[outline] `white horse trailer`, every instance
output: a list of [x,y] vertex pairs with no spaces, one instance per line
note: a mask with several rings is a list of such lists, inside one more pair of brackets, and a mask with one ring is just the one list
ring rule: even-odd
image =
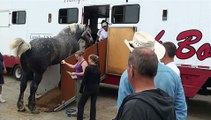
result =
[[[100,44],[90,53],[102,54],[101,51],[107,56],[101,56],[101,69],[103,72],[102,76],[105,78],[102,82],[110,84],[118,85],[120,76],[127,66],[127,59],[129,52],[123,43],[124,39],[132,39],[134,31],[144,31],[154,36],[156,40],[171,41],[177,45],[178,49],[175,61],[180,68],[182,81],[186,97],[192,97],[202,89],[206,91],[206,88],[211,86],[211,63],[210,65],[211,47],[209,41],[211,38],[210,34],[211,26],[211,16],[208,15],[211,8],[211,0],[108,0],[104,1],[94,0],[15,0],[0,0],[0,35],[1,45],[0,50],[5,57],[5,61],[8,68],[11,68],[16,78],[21,78],[20,71],[15,69],[19,62],[14,58],[13,53],[9,48],[9,44],[11,40],[17,37],[21,37],[29,41],[38,37],[50,37],[56,35],[62,28],[71,23],[80,23],[90,25],[94,39],[100,26],[101,20],[107,20],[109,23],[108,40],[103,44],[108,46],[103,48]],[[65,92],[71,87],[64,83],[70,77],[62,73],[61,78],[65,87],[62,86]],[[66,104],[70,97],[66,97],[62,101]],[[68,58],[70,59],[74,62],[73,58]]]

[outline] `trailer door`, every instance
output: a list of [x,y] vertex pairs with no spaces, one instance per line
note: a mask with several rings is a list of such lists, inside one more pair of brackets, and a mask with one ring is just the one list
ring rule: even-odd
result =
[[117,5],[113,5],[110,12],[111,16],[110,24],[108,33],[108,37],[107,64],[107,71],[105,71],[109,74],[121,75],[124,70],[125,70],[127,66],[127,62],[129,53],[129,49],[126,46],[124,42],[125,39],[130,40],[132,40],[135,30],[136,31],[139,20],[140,8],[139,4],[121,4],[123,5],[118,4]]
[[107,51],[107,72],[108,74],[112,74],[121,75],[124,70],[126,69],[127,65],[127,61],[129,54],[129,50],[125,44],[124,45],[124,41],[125,39],[130,40],[132,40],[135,29],[132,27],[111,27],[113,28],[109,28],[108,44]]
[[0,50],[3,55],[9,54],[9,50],[10,51],[8,48],[9,44],[9,39],[7,39],[10,33],[10,12],[8,11],[0,11],[0,35],[1,45]]
[[0,18],[4,18],[5,19],[1,19],[0,23],[0,27],[9,27],[10,23],[10,15],[9,11],[0,11]]

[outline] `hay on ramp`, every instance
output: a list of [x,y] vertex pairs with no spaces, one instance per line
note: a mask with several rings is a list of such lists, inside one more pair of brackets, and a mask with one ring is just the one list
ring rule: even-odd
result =
[[41,110],[42,111],[49,112],[53,112],[54,108],[58,107],[62,102],[61,93],[60,89],[59,88],[55,88],[51,90],[46,93],[40,97],[36,99],[36,103],[37,109]]

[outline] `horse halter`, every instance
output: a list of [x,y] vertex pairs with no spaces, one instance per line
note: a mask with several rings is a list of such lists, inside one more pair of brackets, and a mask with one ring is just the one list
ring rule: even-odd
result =
[[[85,30],[81,35],[80,39],[82,39],[89,43],[93,43],[93,39],[90,32],[88,31],[90,30],[85,29]],[[87,35],[89,36],[89,40],[87,41],[86,37],[84,36]]]

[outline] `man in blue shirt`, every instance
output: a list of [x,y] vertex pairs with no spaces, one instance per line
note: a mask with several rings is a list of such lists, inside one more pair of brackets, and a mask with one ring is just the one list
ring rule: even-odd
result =
[[[180,77],[170,68],[160,63],[158,65],[158,69],[157,74],[155,77],[154,83],[156,88],[159,88],[163,90],[169,94],[174,100],[175,109],[176,117],[177,120],[186,120],[187,116],[187,106],[186,102],[183,88]],[[140,46],[147,47],[151,47],[155,52],[159,60],[164,56],[165,52],[160,52],[164,50],[159,48],[163,47],[165,49],[162,45],[158,45],[159,44],[159,43],[155,41],[151,36],[145,33],[141,32],[137,32],[134,34],[133,41],[129,41],[125,40],[125,42],[129,49],[132,51],[134,47],[142,47]],[[128,74],[126,70],[125,70],[122,75],[120,81],[117,104],[118,110],[121,105],[124,98],[132,93],[134,93],[134,91],[128,80]],[[152,38],[157,45],[150,44],[149,41],[153,42],[152,41]],[[142,37],[142,39],[136,39],[139,38]]]

